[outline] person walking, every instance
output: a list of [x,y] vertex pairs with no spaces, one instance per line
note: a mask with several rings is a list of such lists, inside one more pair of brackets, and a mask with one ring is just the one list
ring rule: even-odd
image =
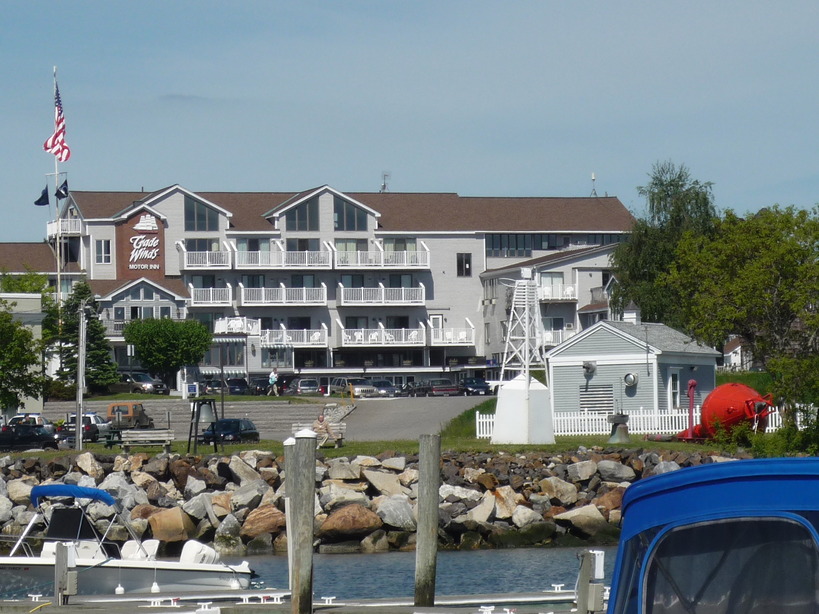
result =
[[275,367],[269,376],[269,387],[267,395],[270,396],[272,395],[279,396],[278,383],[278,375],[277,370]]

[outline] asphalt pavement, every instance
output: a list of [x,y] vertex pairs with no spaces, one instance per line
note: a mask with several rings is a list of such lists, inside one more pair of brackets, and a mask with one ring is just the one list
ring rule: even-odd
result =
[[[433,397],[370,399],[355,399],[355,409],[343,420],[347,423],[346,440],[351,441],[380,441],[416,439],[422,434],[437,434],[446,422],[485,400],[483,396],[459,397]],[[283,440],[290,436],[292,422],[312,422],[327,402],[343,402],[336,398],[311,397],[315,404],[292,404],[279,398],[261,396],[239,402],[226,402],[224,410],[225,417],[247,417],[255,423],[263,440]],[[174,396],[145,395],[143,402],[147,413],[154,419],[157,428],[173,428],[178,440],[187,439],[190,427],[190,414],[189,403]],[[43,414],[51,420],[63,419],[77,407],[75,402],[46,402]],[[85,401],[84,411],[94,411],[105,415],[109,401]],[[218,412],[223,413],[217,398]]]
[[448,421],[484,401],[486,396],[456,397],[422,397],[412,398],[400,397],[385,399],[356,399],[356,408],[345,420],[347,424],[347,433],[346,438],[350,441],[383,441],[407,439],[415,440],[422,434],[437,434]]

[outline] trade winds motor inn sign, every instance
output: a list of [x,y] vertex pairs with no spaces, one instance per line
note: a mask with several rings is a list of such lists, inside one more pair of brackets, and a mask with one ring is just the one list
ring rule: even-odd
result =
[[158,279],[164,277],[164,260],[162,256],[163,242],[163,226],[153,214],[144,213],[128,220],[117,229],[119,235],[117,242],[119,249],[118,260],[118,274],[119,278],[132,279],[143,277]]

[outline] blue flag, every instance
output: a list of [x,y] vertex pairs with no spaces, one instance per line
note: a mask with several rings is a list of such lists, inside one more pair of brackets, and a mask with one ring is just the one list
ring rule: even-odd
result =
[[68,195],[68,184],[67,179],[56,189],[55,196],[58,199],[65,199]]
[[48,206],[49,204],[48,187],[47,189],[47,185],[43,190],[40,197],[33,203],[37,206]]

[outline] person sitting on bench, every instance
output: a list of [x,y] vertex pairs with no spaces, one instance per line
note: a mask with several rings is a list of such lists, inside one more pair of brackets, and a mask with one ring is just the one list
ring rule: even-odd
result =
[[317,419],[313,422],[312,429],[317,435],[317,449],[321,447],[331,438],[336,443],[337,437],[330,426],[329,422],[326,421],[323,413],[318,415]]

